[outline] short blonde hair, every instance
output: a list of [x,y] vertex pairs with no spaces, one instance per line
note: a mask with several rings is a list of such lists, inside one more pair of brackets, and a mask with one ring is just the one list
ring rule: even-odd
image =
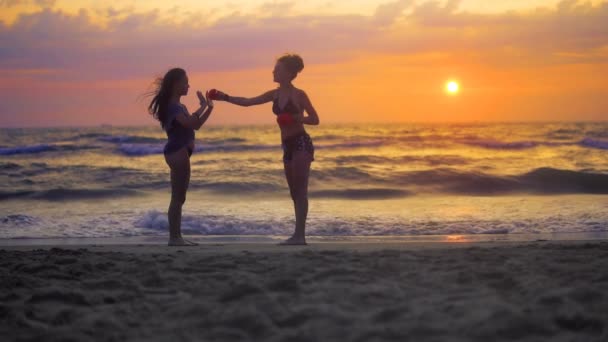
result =
[[302,71],[304,67],[304,63],[302,58],[299,55],[286,53],[277,59],[277,62],[280,62],[284,64],[288,71],[292,72],[294,75],[294,77],[300,72]]

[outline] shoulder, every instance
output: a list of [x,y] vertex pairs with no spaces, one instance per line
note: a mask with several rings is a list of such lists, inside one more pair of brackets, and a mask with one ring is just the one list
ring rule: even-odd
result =
[[306,93],[303,89],[295,88],[294,89],[294,93],[297,97],[302,98],[306,98],[308,97]]
[[179,103],[169,103],[168,106],[168,110],[169,112],[174,114],[186,111],[187,110],[185,106],[183,104]]
[[307,93],[303,90],[298,88],[294,88],[294,96],[297,100],[297,101],[301,103],[305,103],[309,101],[309,99]]
[[269,90],[263,94],[264,97],[269,98],[273,100],[275,100],[277,98],[278,92],[278,86],[277,88]]

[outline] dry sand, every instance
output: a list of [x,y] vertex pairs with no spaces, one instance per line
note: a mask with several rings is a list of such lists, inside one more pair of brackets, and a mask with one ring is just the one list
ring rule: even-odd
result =
[[197,247],[177,248],[150,245],[130,246],[24,246],[0,247],[0,337],[4,341],[418,341],[608,341],[608,241],[551,242],[450,244],[442,243],[369,243],[319,243],[306,247],[282,247],[269,244],[205,244]]

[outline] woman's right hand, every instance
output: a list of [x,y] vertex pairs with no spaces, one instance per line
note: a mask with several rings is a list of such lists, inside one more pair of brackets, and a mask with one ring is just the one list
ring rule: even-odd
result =
[[212,89],[207,92],[208,96],[208,98],[212,100],[225,101],[228,99],[228,95],[225,93],[219,90],[215,89]]

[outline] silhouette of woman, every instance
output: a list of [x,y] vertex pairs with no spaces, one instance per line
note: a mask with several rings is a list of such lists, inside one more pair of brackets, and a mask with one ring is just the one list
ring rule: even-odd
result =
[[[296,222],[293,236],[280,244],[289,245],[306,245],[305,227],[308,211],[308,182],[311,163],[314,159],[314,147],[311,139],[304,128],[304,124],[311,125],[319,125],[318,115],[306,93],[292,84],[298,73],[304,69],[304,63],[300,56],[293,54],[285,54],[277,59],[273,71],[274,81],[278,83],[280,87],[268,91],[256,97],[250,98],[232,96],[214,89],[210,90],[208,97],[242,106],[260,105],[269,102],[273,102],[273,111],[280,129],[282,142],[284,170],[287,182],[294,205]],[[304,117],[304,110],[308,115]]]
[[170,168],[171,188],[171,199],[168,211],[169,230],[170,236],[168,246],[193,246],[198,244],[184,239],[181,234],[181,221],[182,207],[185,201],[190,178],[190,157],[194,150],[195,135],[194,130],[198,130],[207,120],[213,109],[213,102],[205,98],[200,91],[196,91],[200,104],[200,108],[190,115],[187,109],[180,101],[181,97],[187,95],[189,87],[187,74],[182,68],[175,68],[168,71],[165,76],[156,80],[156,90],[151,93],[153,97],[148,107],[149,113],[160,122],[161,126],[166,132],[168,140],[164,148],[164,158]]

